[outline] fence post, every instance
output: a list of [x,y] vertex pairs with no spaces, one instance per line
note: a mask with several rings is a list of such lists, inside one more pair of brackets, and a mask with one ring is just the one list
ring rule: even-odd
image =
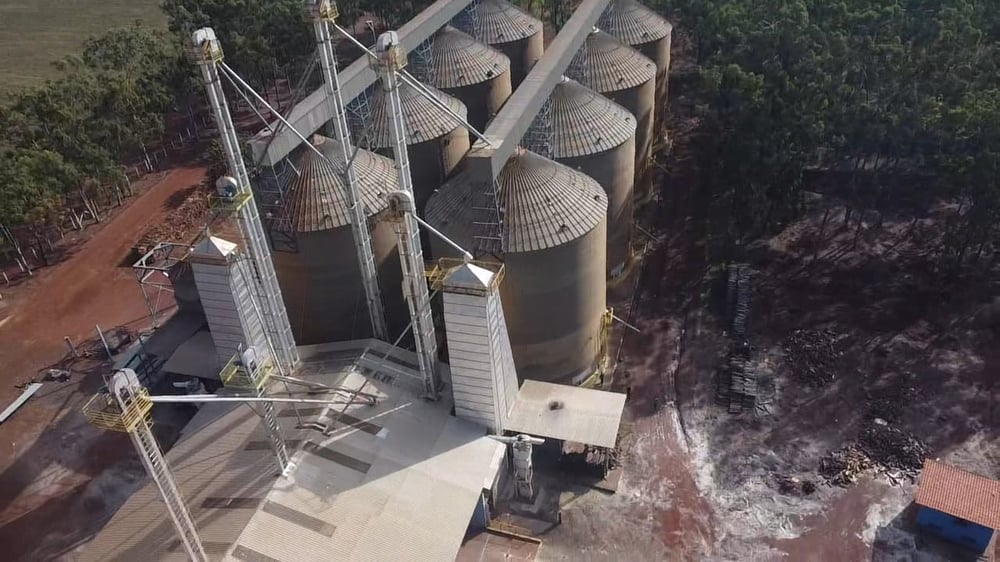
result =
[[102,329],[101,329],[99,325],[95,324],[95,327],[98,334],[102,343],[107,354],[108,359],[112,359],[113,355],[108,344]]
[[70,352],[74,357],[79,358],[79,355],[74,345],[71,340],[68,336],[64,336],[64,340]]

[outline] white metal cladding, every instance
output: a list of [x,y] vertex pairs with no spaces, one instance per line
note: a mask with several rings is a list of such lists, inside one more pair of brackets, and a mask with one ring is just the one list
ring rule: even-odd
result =
[[[454,560],[483,490],[497,479],[505,446],[486,436],[484,427],[451,417],[449,401],[427,402],[401,387],[347,372],[361,351],[352,346],[322,344],[303,351],[299,376],[309,380],[379,395],[378,404],[335,405],[328,410],[306,414],[306,421],[331,422],[333,431],[326,434],[285,424],[285,438],[298,445],[291,474],[276,478],[277,468],[258,417],[249,408],[220,404],[206,404],[184,430],[177,444],[166,456],[212,560],[277,560],[281,562]],[[184,560],[154,485],[147,481],[81,552],[81,560]]]
[[269,356],[270,352],[265,339],[260,317],[247,284],[246,268],[253,267],[239,253],[234,244],[211,236],[200,244],[189,259],[192,265],[192,270],[220,364],[225,364],[244,345],[253,345],[261,356]]
[[497,372],[498,390],[498,397],[502,413],[503,425],[502,429],[506,430],[506,421],[514,405],[518,391],[517,376],[501,301],[498,289],[494,288],[488,298],[488,313],[491,320],[490,324],[492,345],[493,363]]
[[525,380],[520,390],[508,421],[507,430],[608,448],[615,447],[626,396],[622,394],[530,380]]
[[496,375],[492,364],[491,341],[491,331],[487,317],[487,298],[479,296],[456,294],[445,292],[443,298],[445,323],[449,349],[449,361],[452,371],[452,383],[456,416],[484,425],[496,433],[502,426],[502,416],[497,400],[495,384]]
[[[502,433],[517,393],[517,379],[498,290],[492,283],[495,273],[475,265],[467,264],[455,269],[446,280],[443,292],[444,313],[449,352],[456,415],[487,426],[493,432]],[[449,293],[449,285],[463,288],[463,293],[474,285],[483,291],[482,295]]]

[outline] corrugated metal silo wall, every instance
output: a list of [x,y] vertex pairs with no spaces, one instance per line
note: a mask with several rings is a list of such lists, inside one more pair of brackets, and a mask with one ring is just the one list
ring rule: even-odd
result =
[[632,46],[655,62],[657,67],[656,82],[656,105],[657,123],[661,123],[665,116],[669,90],[669,71],[671,51],[671,33],[659,40]]
[[[300,345],[305,345],[370,337],[371,330],[352,233],[349,225],[333,229],[297,234],[298,252],[273,252],[274,260],[280,286],[296,342]],[[390,327],[396,327],[396,333],[409,322],[408,313],[401,292],[402,275],[396,245],[396,237],[390,223],[378,223],[372,232],[372,242],[384,304]]]
[[[414,191],[414,198],[418,212],[421,216],[428,200],[435,190],[441,187],[445,180],[455,169],[470,148],[469,132],[460,125],[447,134],[432,140],[408,145],[408,152],[411,168],[411,175]],[[393,158],[393,152],[391,148],[378,149],[378,154]]]
[[511,80],[512,88],[516,89],[526,76],[529,71],[542,56],[544,52],[544,37],[541,30],[533,35],[511,42],[490,44],[491,46],[505,54],[511,61]]
[[[530,379],[570,384],[575,376],[591,373],[599,358],[602,314],[606,311],[606,247],[607,223],[606,218],[586,235],[563,245],[532,252],[508,253],[504,256],[506,274],[501,286],[501,297],[511,345],[519,381]],[[435,238],[431,243],[436,256],[458,257],[454,249]],[[455,240],[470,248],[473,240]]]
[[456,88],[440,88],[445,92],[457,98],[465,104],[469,111],[468,122],[481,131],[485,129],[486,124],[492,119],[510,96],[512,92],[511,72],[507,71],[493,78],[477,84]]
[[607,255],[607,270],[609,277],[617,269],[624,265],[629,256],[633,217],[633,193],[635,173],[635,135],[630,140],[604,153],[555,160],[581,172],[596,180],[604,189],[608,196]]
[[611,92],[600,92],[609,98],[630,111],[636,118],[637,124],[636,137],[635,174],[636,182],[634,195],[636,200],[645,200],[651,192],[651,185],[646,179],[651,160],[653,140],[655,115],[655,84],[653,79],[635,87]]
[[602,315],[606,309],[606,249],[607,223],[606,218],[587,234],[568,243],[539,251],[505,254],[506,276],[501,285],[501,297],[519,380],[531,379],[551,382],[570,383],[574,377],[592,372],[599,358]]

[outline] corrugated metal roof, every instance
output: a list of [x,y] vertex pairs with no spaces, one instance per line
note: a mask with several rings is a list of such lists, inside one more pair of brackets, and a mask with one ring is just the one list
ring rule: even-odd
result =
[[651,9],[634,0],[612,0],[598,21],[598,27],[629,45],[639,45],[661,39],[670,35],[672,31],[672,25],[665,19]]
[[[416,144],[441,137],[459,127],[455,120],[412,87],[406,84],[400,84],[399,89],[404,118],[404,125],[408,144]],[[377,84],[370,100],[371,108],[372,148],[379,149],[392,147],[388,107],[388,99],[383,88]],[[466,119],[468,111],[465,105],[457,99],[431,86],[426,86],[453,112]]]
[[481,83],[509,71],[511,64],[510,59],[498,50],[478,41],[469,35],[449,25],[442,28],[434,37],[433,47],[434,85],[439,88],[456,88]]
[[477,14],[481,28],[481,35],[480,39],[491,45],[513,42],[542,32],[543,26],[541,21],[505,0],[481,0],[477,6]]
[[530,380],[526,380],[522,385],[507,420],[506,430],[544,437],[548,437],[601,447],[611,448],[615,446],[626,397],[624,394]]
[[553,137],[552,156],[556,158],[566,158],[584,156],[603,152],[622,145],[636,134],[636,119],[629,111],[600,94],[568,78],[564,78],[562,82],[555,87],[551,96],[551,116]]
[[992,529],[1000,529],[1000,481],[995,480],[932,460],[927,458],[924,464],[915,501],[919,505],[934,509]]
[[[508,161],[497,179],[506,229],[506,246],[508,252],[528,252],[553,247],[576,239],[588,233],[604,220],[607,210],[607,197],[602,187],[590,177],[520,147]],[[467,174],[460,174],[431,197],[426,210],[427,220],[461,244],[471,244],[479,231],[473,223],[485,219],[475,207],[478,195],[484,188],[469,181]]]
[[[505,446],[485,436],[486,429],[449,415],[450,401],[428,402],[400,387],[345,372],[341,352],[328,359],[325,349],[342,349],[335,344],[310,347],[298,376],[326,384],[357,389],[380,396],[376,406],[337,404],[335,410],[380,427],[378,433],[334,420],[328,433],[294,428],[294,418],[280,411],[283,434],[295,451],[291,458],[295,469],[286,477],[279,477],[259,418],[248,408],[211,404],[203,406],[167,458],[211,559],[276,560],[283,562],[405,560],[454,560],[485,484],[492,482],[500,468]],[[184,559],[154,484],[146,483],[81,552],[84,560],[137,560]],[[307,416],[307,421],[348,417],[320,410]]]
[[603,31],[594,30],[588,37],[580,54],[584,59],[587,70],[585,77],[577,77],[587,86],[601,93],[617,91],[635,87],[655,78],[657,67],[652,60]]
[[[344,178],[331,164],[317,156],[312,150],[306,149],[299,160],[299,176],[293,174],[289,188],[288,205],[284,212],[289,213],[295,232],[312,232],[337,228],[351,223],[345,190]],[[384,194],[397,188],[398,182],[394,160],[360,148],[353,164],[358,178],[360,195],[371,216],[387,208],[388,204]],[[344,164],[339,144],[336,140],[315,135],[312,140],[314,145],[332,162],[339,166]]]
[[221,366],[217,358],[215,345],[212,335],[207,328],[197,332],[186,341],[176,348],[162,368],[165,372],[210,379],[218,379]]

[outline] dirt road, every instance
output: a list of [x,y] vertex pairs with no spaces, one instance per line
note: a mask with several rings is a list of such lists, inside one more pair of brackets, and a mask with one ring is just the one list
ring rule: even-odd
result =
[[[101,372],[106,368],[100,361],[83,361],[69,383],[50,382],[0,428],[0,543],[5,546],[4,559],[49,559],[84,538],[109,515],[118,497],[143,474],[124,436],[101,431],[87,425],[78,409],[99,385]],[[0,313],[0,402],[4,406],[21,393],[13,386],[37,375],[38,371],[61,359],[66,353],[63,335],[77,342],[94,337],[95,323],[107,328],[123,324],[136,331],[149,327],[148,314],[128,258],[133,241],[150,225],[158,222],[179,203],[173,195],[201,181],[206,170],[199,167],[183,167],[156,176],[137,186],[141,195],[103,223],[86,232],[69,258],[54,266],[40,270],[32,280],[5,295]],[[173,304],[169,296],[160,308],[165,311]]]

